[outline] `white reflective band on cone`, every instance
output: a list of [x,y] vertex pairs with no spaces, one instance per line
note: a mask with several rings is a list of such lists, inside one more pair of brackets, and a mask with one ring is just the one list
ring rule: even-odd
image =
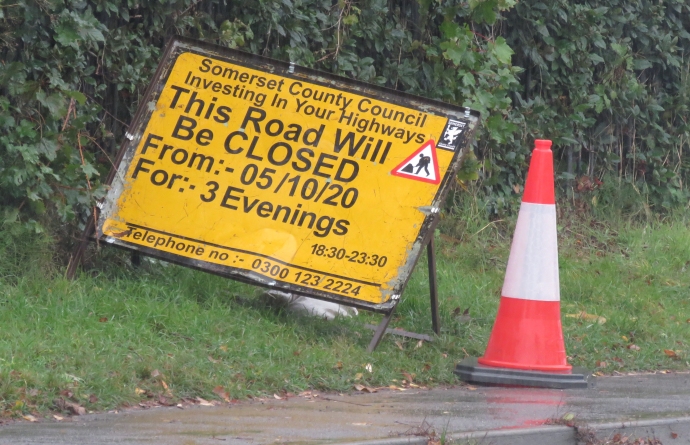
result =
[[505,279],[501,296],[520,299],[544,301],[560,301],[556,221],[556,209],[554,204],[539,204],[523,202],[520,209],[507,267]]

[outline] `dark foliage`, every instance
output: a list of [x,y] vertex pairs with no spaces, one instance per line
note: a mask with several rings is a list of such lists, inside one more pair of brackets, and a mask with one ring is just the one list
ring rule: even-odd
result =
[[519,198],[532,140],[537,136],[554,139],[557,158],[563,160],[559,178],[565,187],[577,176],[613,177],[636,186],[659,209],[687,203],[689,195],[685,186],[690,166],[686,160],[690,128],[687,118],[690,99],[690,1],[633,2],[621,0],[552,2],[501,0],[257,0],[253,1],[213,0],[17,0],[0,8],[0,220],[6,229],[41,231],[48,215],[77,227],[104,192],[102,182],[169,36],[179,34],[309,66],[415,94],[471,107],[482,112],[484,125],[475,148],[477,159],[467,161],[460,180],[480,179],[479,191],[490,212],[501,213]]

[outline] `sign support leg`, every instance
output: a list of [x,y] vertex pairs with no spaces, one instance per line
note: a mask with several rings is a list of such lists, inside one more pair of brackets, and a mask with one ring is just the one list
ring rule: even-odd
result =
[[432,235],[427,246],[428,269],[429,277],[430,301],[431,310],[432,328],[436,335],[440,335],[440,320],[438,306],[437,272],[436,267],[435,247],[434,236]]
[[89,241],[89,238],[94,234],[95,229],[94,217],[92,213],[87,220],[87,222],[81,238],[79,242],[71,256],[66,273],[66,279],[72,280],[76,273],[77,268],[80,264]]
[[[437,276],[434,238],[432,235],[427,245],[427,253],[429,277],[430,303],[431,308],[432,328],[436,335],[440,335],[440,319],[438,307],[438,299]],[[378,326],[374,328],[373,326],[365,325],[376,330],[367,350],[370,353],[374,351],[386,333],[393,333],[407,337],[429,341],[433,341],[431,337],[425,335],[408,332],[400,330],[391,330],[387,328],[392,318],[394,312],[394,308],[387,314],[386,314]]]
[[392,318],[394,312],[393,308],[389,313],[385,315],[383,319],[378,326],[370,343],[367,349],[367,352],[370,353],[374,351],[380,342],[386,332],[388,324]]

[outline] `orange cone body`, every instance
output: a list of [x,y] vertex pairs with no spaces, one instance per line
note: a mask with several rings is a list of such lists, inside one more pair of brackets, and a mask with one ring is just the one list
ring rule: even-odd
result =
[[533,370],[558,373],[571,371],[572,367],[567,364],[561,322],[554,183],[553,158],[550,140],[536,140],[529,169],[507,267],[499,309],[485,354],[477,360],[480,365],[523,370]]

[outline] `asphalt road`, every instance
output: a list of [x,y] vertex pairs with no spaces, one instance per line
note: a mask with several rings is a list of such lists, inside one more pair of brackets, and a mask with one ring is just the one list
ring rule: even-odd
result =
[[0,426],[0,444],[140,444],[165,445],[314,443],[427,444],[429,439],[444,434],[455,443],[574,444],[586,434],[601,441],[622,432],[623,437],[654,437],[664,444],[690,444],[690,373],[598,377],[592,389],[571,390],[462,386],[429,390],[383,391],[371,394],[302,396],[283,400],[268,399],[213,407],[157,408],[78,416],[59,421],[42,419],[38,422],[16,422]]

